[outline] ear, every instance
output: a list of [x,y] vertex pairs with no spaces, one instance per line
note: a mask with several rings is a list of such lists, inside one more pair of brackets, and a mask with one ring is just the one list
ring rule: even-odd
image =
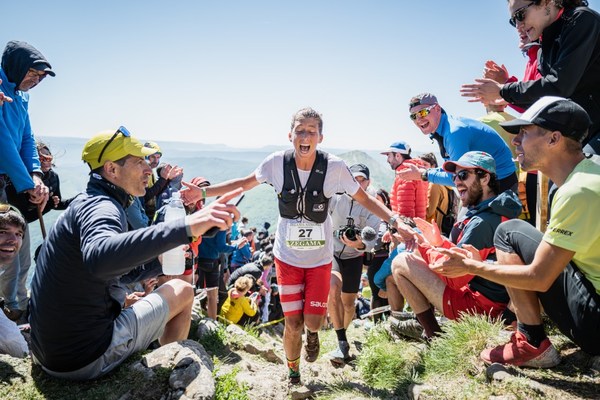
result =
[[292,132],[289,132],[288,134],[288,138],[291,143],[292,141]]
[[321,132],[319,135],[319,140],[318,142],[319,144],[322,143],[323,139],[323,135]]
[[113,177],[116,175],[116,164],[111,161],[106,161],[103,166],[103,170],[106,175],[106,176]]
[[554,146],[561,142],[563,139],[563,138],[562,134],[558,131],[552,131],[548,136],[548,145],[550,146]]

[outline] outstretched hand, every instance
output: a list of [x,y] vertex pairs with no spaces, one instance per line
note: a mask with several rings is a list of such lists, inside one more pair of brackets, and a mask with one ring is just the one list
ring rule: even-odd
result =
[[470,260],[481,261],[478,250],[474,247],[470,245],[463,245],[463,248],[455,247],[448,249],[440,248],[436,249],[440,253],[445,255],[445,257],[431,264],[430,267],[433,271],[442,275],[453,278],[463,276],[471,273],[469,270]]
[[[4,93],[0,91],[0,106],[2,106],[4,102],[12,103],[13,101],[14,100],[10,97],[5,95]],[[2,81],[0,78],[0,83],[1,85]]]
[[485,63],[483,78],[491,79],[500,84],[504,84],[509,78],[509,74],[504,64],[500,65],[493,61],[489,60]]
[[421,232],[421,237],[425,239],[428,243],[435,247],[442,245],[444,240],[440,232],[438,225],[434,222],[430,223],[423,219],[416,217],[414,221],[418,228]]
[[202,200],[202,192],[201,188],[189,182],[182,181],[182,188],[180,191],[182,201],[185,205],[194,204],[201,200]]
[[475,79],[475,83],[471,84],[462,84],[460,91],[462,97],[470,97],[469,102],[480,102],[486,105],[493,104],[504,104],[504,99],[500,96],[501,84],[491,79],[483,78],[481,79]]
[[425,169],[421,169],[416,166],[416,165],[406,163],[408,164],[403,164],[407,166],[408,167],[401,171],[397,171],[396,174],[397,177],[404,180],[421,180],[421,176]]
[[222,195],[221,197],[200,210],[190,215],[186,216],[186,224],[190,227],[191,233],[195,236],[200,236],[209,230],[210,228],[217,227],[221,230],[226,230],[230,228],[234,221],[239,220],[240,213],[236,206],[227,202],[242,194],[243,190],[242,187]]

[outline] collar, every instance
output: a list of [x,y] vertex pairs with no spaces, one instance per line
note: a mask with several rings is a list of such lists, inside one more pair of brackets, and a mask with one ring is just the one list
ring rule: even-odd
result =
[[128,194],[124,189],[113,184],[105,179],[101,175],[94,173],[90,174],[90,179],[88,183],[88,191],[90,189],[102,192],[108,196],[116,200],[123,208],[127,208],[133,201],[133,197]]
[[435,133],[437,133],[442,137],[444,137],[449,128],[448,118],[448,114],[444,112],[441,115],[439,123],[435,131],[429,135],[430,139],[434,141],[434,137]]

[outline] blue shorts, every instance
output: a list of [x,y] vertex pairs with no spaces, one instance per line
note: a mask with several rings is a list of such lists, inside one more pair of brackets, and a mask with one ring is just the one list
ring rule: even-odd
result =
[[[69,372],[56,372],[49,370],[42,365],[42,369],[50,375],[59,378],[77,380],[89,380],[97,378],[109,372],[118,366],[133,353],[147,349],[150,344],[162,335],[169,316],[169,308],[167,302],[157,293],[152,293],[138,301],[131,306],[123,310],[114,322],[113,333],[111,343],[103,355],[89,364],[77,370]],[[33,356],[34,362],[38,363]]]

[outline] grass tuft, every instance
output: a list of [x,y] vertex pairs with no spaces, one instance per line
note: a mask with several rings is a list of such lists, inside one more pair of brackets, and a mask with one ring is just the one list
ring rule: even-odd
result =
[[208,332],[198,339],[198,341],[204,348],[208,353],[214,356],[223,356],[228,353],[226,344],[228,339],[227,338],[226,327],[220,324],[218,324],[216,329],[212,331]]
[[402,341],[398,342],[393,341],[383,327],[379,326],[370,331],[367,337],[362,351],[358,358],[358,367],[366,383],[376,389],[397,390],[406,388],[414,379],[420,360],[419,349],[412,343]]
[[490,344],[490,338],[496,338],[503,327],[502,322],[489,320],[486,316],[464,314],[460,322],[450,321],[444,325],[442,335],[432,341],[428,350],[424,353],[423,362],[426,376],[443,376],[454,377],[473,376],[479,372],[476,368],[479,353]]
[[241,384],[235,379],[239,371],[239,367],[235,367],[229,373],[221,373],[218,367],[215,367],[213,374],[215,381],[215,400],[251,400],[247,392],[249,387],[244,383]]

